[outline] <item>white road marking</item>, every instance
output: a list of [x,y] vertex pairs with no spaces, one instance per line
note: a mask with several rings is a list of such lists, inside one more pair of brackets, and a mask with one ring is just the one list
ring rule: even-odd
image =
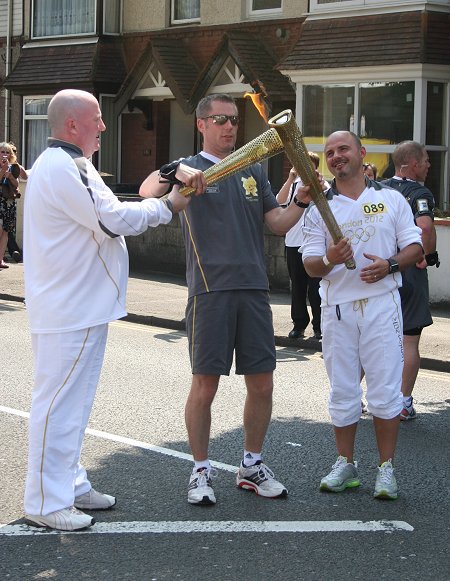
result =
[[[165,455],[193,462],[193,458],[191,454],[184,453],[179,451],[158,446],[126,437],[88,428],[86,429],[86,433],[100,438],[113,441],[131,446],[148,450]],[[239,467],[212,460],[209,462],[215,468],[230,472],[235,474]],[[27,418],[29,417],[29,413],[0,405],[0,412],[3,412],[22,417]]]
[[97,523],[91,528],[79,531],[58,531],[21,524],[14,525],[0,524],[0,536],[30,536],[80,534],[148,534],[219,533],[282,533],[341,532],[386,532],[403,531],[412,532],[415,528],[403,521],[364,521],[353,521],[172,521],[163,521],[157,522],[147,521]]
[[287,445],[290,445],[294,447],[302,447],[302,444],[298,443],[290,442],[286,442]]

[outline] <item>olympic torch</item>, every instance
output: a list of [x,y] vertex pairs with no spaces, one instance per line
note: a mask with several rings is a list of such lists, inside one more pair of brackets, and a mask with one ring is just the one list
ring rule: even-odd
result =
[[[253,164],[273,156],[283,151],[284,147],[283,143],[277,131],[273,127],[259,136],[204,171],[204,175],[207,185],[211,185],[231,176]],[[195,188],[186,186],[179,189],[182,195],[187,196],[194,192]]]

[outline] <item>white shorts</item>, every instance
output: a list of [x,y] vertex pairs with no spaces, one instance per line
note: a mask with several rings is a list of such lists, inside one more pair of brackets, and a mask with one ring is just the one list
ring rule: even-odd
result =
[[403,330],[400,299],[398,290],[379,296],[334,306],[322,306],[322,327],[323,337],[322,344],[324,360],[331,387],[329,399],[329,412],[334,426],[343,427],[357,422],[361,414],[361,373],[364,368],[367,387],[367,395],[368,411],[376,417],[383,419],[392,419],[401,412],[402,406],[401,384],[404,359],[403,350]]

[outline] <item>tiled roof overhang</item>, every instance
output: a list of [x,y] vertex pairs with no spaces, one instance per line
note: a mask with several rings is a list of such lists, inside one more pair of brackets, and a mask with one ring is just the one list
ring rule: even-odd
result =
[[246,31],[235,30],[227,32],[221,44],[215,54],[199,76],[197,84],[193,91],[193,95],[195,102],[206,93],[229,56],[231,56],[243,74],[246,80],[256,91],[265,93],[269,101],[282,100],[295,100],[295,92],[290,82],[276,67],[276,60],[268,47],[257,37]]
[[277,68],[284,71],[363,66],[386,66],[399,64],[422,63],[450,65],[450,17],[449,13],[427,12],[400,12],[391,14],[371,15],[361,17],[306,20],[302,29],[299,40],[290,54]]
[[119,111],[123,109],[134,93],[138,88],[140,81],[154,60],[168,87],[185,113],[190,115],[197,105],[190,99],[191,90],[195,83],[199,72],[198,66],[180,39],[176,38],[161,38],[155,36],[127,76],[116,98],[116,106]]
[[116,93],[121,85],[126,75],[126,70],[120,41],[112,38],[101,38],[89,43],[54,45],[50,46],[36,46],[30,45],[22,49],[21,54],[11,74],[5,79],[4,86],[18,94],[52,94],[64,88],[74,88],[86,90],[95,93]]
[[290,81],[275,68],[276,60],[266,45],[247,31],[229,31],[224,36],[218,48],[208,63],[200,71],[184,42],[179,38],[153,36],[151,43],[127,77],[116,100],[119,109],[123,107],[137,88],[143,76],[153,60],[183,111],[187,114],[193,113],[199,100],[206,95],[229,56],[234,60],[249,84],[258,92],[262,91],[267,95],[269,101],[280,100],[295,100],[295,93]]

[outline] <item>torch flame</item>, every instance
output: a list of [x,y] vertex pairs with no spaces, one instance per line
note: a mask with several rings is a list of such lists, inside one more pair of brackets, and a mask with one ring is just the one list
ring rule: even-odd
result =
[[247,92],[244,94],[244,98],[249,97],[263,119],[268,123],[268,117],[267,106],[264,100],[263,93],[253,93]]

